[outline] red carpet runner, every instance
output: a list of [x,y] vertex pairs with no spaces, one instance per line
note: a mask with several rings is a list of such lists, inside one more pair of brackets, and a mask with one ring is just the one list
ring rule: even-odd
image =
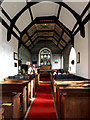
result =
[[41,78],[40,81],[45,81],[49,82],[50,80],[50,78]]
[[50,88],[50,84],[46,83],[40,83],[39,87],[36,94],[35,99],[32,104],[28,114],[26,120],[56,120],[56,115],[54,106],[54,102],[52,96],[51,89]]

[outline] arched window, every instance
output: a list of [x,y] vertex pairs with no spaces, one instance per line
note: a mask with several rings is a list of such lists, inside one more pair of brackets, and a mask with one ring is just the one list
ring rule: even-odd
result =
[[43,65],[51,65],[51,51],[49,49],[45,48],[41,50],[40,51],[40,66]]
[[76,52],[74,48],[72,47],[70,52],[69,59],[69,72],[72,73],[76,73]]

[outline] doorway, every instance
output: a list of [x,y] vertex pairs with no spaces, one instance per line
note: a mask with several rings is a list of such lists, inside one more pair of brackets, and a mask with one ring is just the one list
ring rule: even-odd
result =
[[74,74],[75,72],[76,74],[76,52],[74,48],[72,47],[70,52],[69,59],[69,72]]

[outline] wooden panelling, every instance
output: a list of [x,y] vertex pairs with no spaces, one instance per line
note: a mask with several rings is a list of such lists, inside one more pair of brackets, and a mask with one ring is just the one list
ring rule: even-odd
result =
[[[4,109],[4,118],[6,119],[10,119],[14,118],[18,120],[19,120],[20,116],[20,96],[19,98],[20,94],[21,93],[19,93],[15,95],[12,93],[12,94],[8,92],[7,94],[3,93],[2,94],[2,104],[3,102],[2,106]],[[8,105],[8,102],[10,104],[11,102],[11,105]]]
[[69,89],[59,88],[58,92],[57,93],[57,102],[58,114],[59,118],[64,119],[62,120],[71,119],[77,119],[81,120],[84,119],[89,120],[90,117],[89,112],[90,112],[89,110],[90,94],[88,93],[90,90],[90,89],[86,88],[88,89],[80,88],[82,89],[78,88],[73,89],[73,88],[71,89],[73,90]]
[[7,105],[7,106],[4,104],[3,105],[5,111],[4,116],[6,118],[12,119],[17,118],[17,120],[25,115],[26,112],[28,107],[29,107],[31,99],[34,97],[35,93],[39,83],[38,79],[38,75],[37,74],[34,78],[28,79],[11,79],[7,78],[0,82],[0,85],[2,85],[2,103],[7,103],[11,103],[11,105]]

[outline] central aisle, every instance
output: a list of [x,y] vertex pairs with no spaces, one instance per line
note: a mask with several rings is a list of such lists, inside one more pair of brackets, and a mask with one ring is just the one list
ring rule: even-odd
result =
[[28,114],[26,120],[38,120],[36,119],[43,120],[58,120],[56,118],[56,114],[54,106],[54,102],[52,96],[51,89],[50,88],[50,84],[48,83],[40,83],[39,87],[38,88],[37,92],[35,96],[35,99],[32,104]]

